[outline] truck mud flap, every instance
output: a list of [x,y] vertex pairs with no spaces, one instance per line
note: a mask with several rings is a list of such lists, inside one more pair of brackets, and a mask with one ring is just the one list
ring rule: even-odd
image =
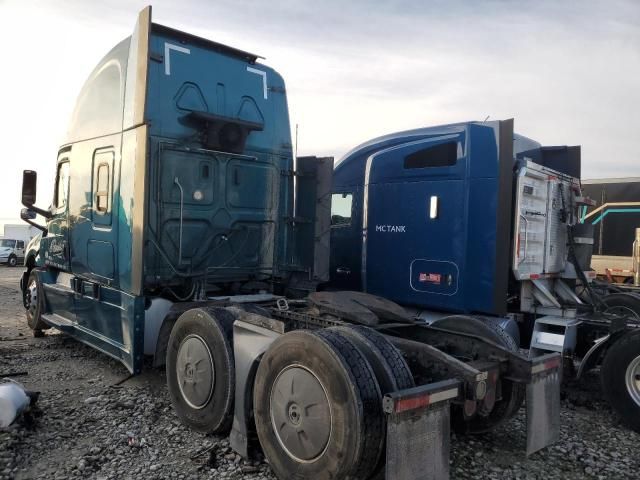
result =
[[559,354],[553,353],[532,359],[532,379],[526,389],[526,404],[527,438],[526,452],[528,456],[545,447],[556,442],[559,438],[560,428],[560,414],[561,358]]
[[383,409],[387,416],[386,461],[385,480],[440,480],[449,479],[450,426],[450,401],[458,397],[461,383],[456,380],[448,380],[412,388],[388,394],[383,398]]

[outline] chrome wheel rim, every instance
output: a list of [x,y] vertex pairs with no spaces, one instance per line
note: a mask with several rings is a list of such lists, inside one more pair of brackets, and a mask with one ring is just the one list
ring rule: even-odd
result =
[[38,300],[38,288],[36,280],[33,280],[29,283],[26,294],[26,299],[28,307],[27,310],[30,316],[33,318],[35,317],[37,308]]
[[289,456],[302,463],[310,463],[319,458],[327,449],[332,429],[332,414],[329,400],[324,386],[318,377],[309,369],[300,365],[292,365],[282,370],[275,380],[270,393],[270,412],[272,427],[281,446]]
[[640,406],[640,356],[635,358],[635,359],[631,361],[627,368],[625,376],[625,381],[628,392],[630,396],[637,405]]
[[203,338],[198,335],[192,334],[186,337],[181,343],[178,350],[176,362],[176,373],[179,387],[182,397],[189,406],[195,409],[202,409],[208,404],[213,394],[215,382],[215,373],[212,356],[209,348]]

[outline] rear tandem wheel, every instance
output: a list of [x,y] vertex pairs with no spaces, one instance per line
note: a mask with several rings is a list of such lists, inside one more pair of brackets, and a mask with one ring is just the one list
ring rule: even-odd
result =
[[[608,348],[604,356],[600,371],[601,383],[605,397],[626,425],[635,431],[640,432],[640,331],[635,330],[625,333],[614,341]],[[602,300],[607,306],[606,312],[613,313],[640,320],[640,296],[634,293],[626,292],[608,294]]]
[[606,312],[621,315],[633,317],[640,319],[640,295],[632,293],[625,292],[623,293],[615,293],[607,295],[601,299],[607,307]]
[[[524,401],[526,390],[524,385],[507,380],[501,378],[501,399],[496,401],[492,410],[485,415],[479,413],[470,419],[465,419],[461,408],[452,406],[452,425],[457,431],[473,433],[483,433],[491,430],[514,416]],[[461,333],[467,333],[485,338],[516,352],[518,351],[518,346],[511,336],[504,331],[494,319],[481,320],[471,317],[460,315],[454,315],[434,321],[431,326],[445,329]]]
[[382,395],[400,390],[414,387],[415,383],[410,369],[400,351],[382,334],[368,327],[359,325],[352,325],[343,327],[333,327],[329,329],[348,337],[365,355],[373,369],[380,387]]
[[167,384],[173,407],[182,421],[194,430],[206,433],[226,433],[231,425],[234,401],[235,369],[232,343],[232,328],[235,316],[225,308],[207,307],[188,310],[179,317],[172,329],[167,349],[166,364]]
[[257,433],[264,452],[276,474],[280,478],[311,478],[320,480],[342,478],[366,479],[373,473],[381,456],[384,436],[384,422],[380,389],[373,370],[363,353],[351,340],[337,331],[327,329],[312,332],[300,330],[287,333],[276,340],[264,355],[257,370],[254,391],[254,409]]

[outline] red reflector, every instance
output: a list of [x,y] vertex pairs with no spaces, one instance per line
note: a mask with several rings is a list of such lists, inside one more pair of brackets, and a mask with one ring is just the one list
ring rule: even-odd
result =
[[538,274],[531,274],[530,277],[530,279],[536,279],[540,278],[540,275]]
[[551,359],[544,362],[544,369],[546,370],[556,368],[560,365],[560,357],[556,357]]
[[399,413],[411,410],[428,406],[430,403],[430,395],[425,395],[416,397],[398,400],[395,406],[395,412]]

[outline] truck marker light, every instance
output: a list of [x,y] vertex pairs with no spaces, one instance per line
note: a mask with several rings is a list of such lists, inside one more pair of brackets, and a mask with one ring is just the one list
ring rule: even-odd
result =
[[190,49],[177,45],[172,44],[165,42],[165,51],[164,55],[165,69],[165,74],[169,77],[171,73],[170,66],[170,50],[174,50],[178,52],[186,54],[190,54]]
[[430,208],[429,218],[432,219],[437,219],[438,217],[438,196],[431,196],[430,199],[430,204],[429,208]]

